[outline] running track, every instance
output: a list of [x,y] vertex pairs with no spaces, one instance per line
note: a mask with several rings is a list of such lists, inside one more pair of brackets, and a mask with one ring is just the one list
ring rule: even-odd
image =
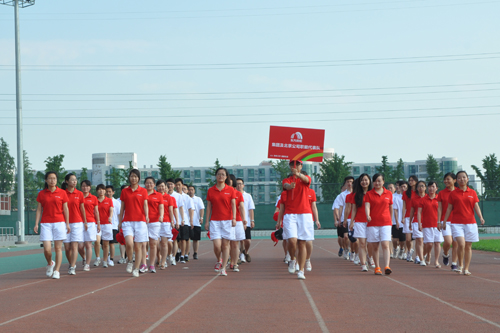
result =
[[[0,275],[0,332],[50,331],[141,332],[190,331],[209,332],[213,331],[302,332],[321,332],[382,330],[399,332],[448,331],[460,331],[489,332],[500,331],[500,254],[474,251],[470,277],[449,272],[448,268],[421,267],[405,261],[394,260],[391,265],[394,273],[388,277],[359,272],[361,268],[336,256],[338,245],[335,239],[316,240],[312,261],[314,271],[306,273],[306,281],[300,281],[288,272],[284,263],[281,244],[273,248],[271,240],[253,240],[252,263],[240,265],[241,273],[228,272],[228,277],[217,277],[213,269],[214,258],[210,241],[203,241],[200,246],[200,259],[183,265],[172,266],[155,274],[146,273],[135,279],[125,272],[125,264],[105,269],[92,267],[90,272],[83,272],[79,264],[76,277],[66,275],[67,264],[62,265],[60,281],[45,278],[45,270],[41,268]],[[23,250],[9,254],[23,256]],[[43,255],[39,249],[39,260],[43,262]]]

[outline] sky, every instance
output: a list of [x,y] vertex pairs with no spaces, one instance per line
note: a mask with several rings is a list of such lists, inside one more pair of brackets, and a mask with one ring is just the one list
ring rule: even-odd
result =
[[[498,152],[500,109],[500,46],[498,42],[500,1],[441,0],[395,1],[358,0],[350,1],[160,1],[156,2],[120,1],[79,2],[58,0],[38,1],[34,6],[20,9],[24,145],[34,169],[44,169],[44,160],[49,156],[65,154],[64,167],[68,169],[91,168],[92,153],[137,152],[139,166],[157,164],[159,155],[165,155],[174,167],[211,166],[217,157],[223,165],[255,165],[266,159],[270,125],[325,129],[325,145],[354,162],[377,162],[386,154],[392,163],[400,158],[406,161],[423,160],[427,155],[455,157],[468,172],[487,155]],[[0,136],[9,144],[12,155],[16,157],[14,20],[12,7],[0,5]]]

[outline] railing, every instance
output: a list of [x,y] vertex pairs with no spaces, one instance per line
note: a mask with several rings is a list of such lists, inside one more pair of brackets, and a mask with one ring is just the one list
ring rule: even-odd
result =
[[7,241],[11,239],[11,238],[15,236],[13,227],[0,227],[0,241]]

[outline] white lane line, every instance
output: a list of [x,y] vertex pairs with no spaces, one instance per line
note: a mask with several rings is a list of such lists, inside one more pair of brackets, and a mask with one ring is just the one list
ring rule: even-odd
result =
[[300,280],[301,285],[308,299],[314,314],[320,327],[322,332],[324,333],[329,332],[329,331],[317,307],[311,295],[308,290],[304,281]]
[[132,280],[136,278],[134,277],[127,279],[107,286],[102,288],[97,289],[93,291],[87,293],[67,300],[56,304],[36,311],[16,318],[7,321],[2,323],[0,323],[0,326],[2,326],[21,319],[34,315],[39,313],[59,306],[70,302],[74,300],[79,299],[92,294],[123,283]]
[[402,285],[415,291],[431,298],[451,307],[455,309],[463,312],[471,316],[490,324],[500,329],[500,325],[494,322],[461,308],[452,304],[432,295],[417,289],[406,284],[402,282],[396,280],[392,278],[386,276],[386,278]]
[[218,276],[219,275],[216,275],[192,294],[168,313],[154,324],[144,331],[144,333],[152,332],[155,328],[157,328],[160,324],[166,320],[182,307],[206,287],[215,280]]
[[[31,285],[43,282],[49,281],[52,279],[48,278],[46,279],[45,279],[34,282],[21,285],[8,288],[0,290],[0,292],[2,292],[6,291],[23,287],[30,285]],[[65,276],[60,277],[62,278]]]

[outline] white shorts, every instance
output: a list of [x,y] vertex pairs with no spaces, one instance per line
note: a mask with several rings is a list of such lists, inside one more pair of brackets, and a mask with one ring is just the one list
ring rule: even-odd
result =
[[67,231],[65,222],[56,222],[54,223],[40,223],[40,241],[57,241],[62,240],[64,241],[67,237]]
[[110,241],[113,240],[113,231],[112,224],[101,224],[101,236],[102,240],[106,241]]
[[232,224],[232,220],[224,220],[220,221],[210,221],[209,229],[210,233],[210,238],[211,240],[220,239],[225,239],[230,240],[231,238]]
[[366,230],[367,238],[367,242],[374,242],[391,241],[391,237],[392,225],[387,225],[389,226],[375,226],[371,227],[371,226],[367,227],[367,232]]
[[166,238],[169,240],[167,241],[173,242],[172,238],[173,236],[172,231],[172,227],[170,222],[162,222],[160,228],[160,234],[159,234],[161,238]]
[[87,242],[94,242],[96,241],[97,231],[97,227],[95,222],[88,222],[87,225],[87,230],[84,230],[84,241]]
[[123,234],[125,237],[129,236],[133,236],[136,243],[148,242],[148,228],[146,222],[140,221],[135,222],[129,221],[125,222],[123,222],[122,225]]
[[84,242],[84,223],[82,222],[78,222],[74,223],[69,223],[71,229],[70,233],[69,233],[64,241],[64,243],[77,242]]
[[456,240],[457,237],[464,237],[466,243],[467,242],[478,242],[479,240],[478,232],[478,228],[477,224],[453,224],[452,222],[451,226],[453,239]]
[[231,234],[231,241],[241,241],[246,239],[244,227],[242,221],[237,221],[236,226],[234,227],[232,227]]
[[438,242],[440,243],[444,241],[442,234],[438,229],[433,227],[434,228],[423,228],[423,233],[424,243],[431,243]]
[[365,222],[354,222],[354,230],[353,237],[358,238],[367,238],[367,223]]
[[300,240],[310,241],[314,240],[314,222],[311,214],[286,214],[283,218],[283,231],[284,239],[288,239],[292,238],[296,238]]
[[414,222],[413,224],[412,222],[412,237],[415,239],[419,238],[423,238],[423,234],[418,228],[418,222]]
[[[96,232],[96,236],[101,237],[102,237],[102,227],[101,225],[101,230],[98,232]],[[96,226],[97,228],[97,225]]]
[[405,218],[403,224],[403,233],[408,234],[408,233],[412,233],[412,232],[409,227],[410,223],[410,218]]
[[442,235],[445,236],[452,236],[452,232],[451,223],[449,220],[447,223],[446,221],[446,230],[443,230],[442,228]]
[[149,238],[155,240],[160,240],[161,222],[151,222],[153,223],[147,223],[148,229]]

